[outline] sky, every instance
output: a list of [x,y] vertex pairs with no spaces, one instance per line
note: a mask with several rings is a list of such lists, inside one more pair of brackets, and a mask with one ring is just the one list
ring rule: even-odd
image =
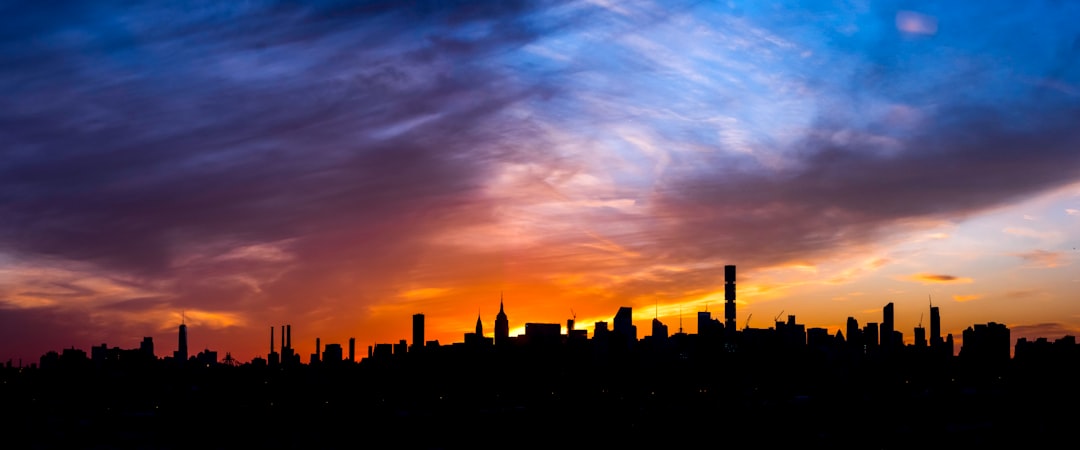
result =
[[696,333],[697,311],[723,316],[723,265],[737,265],[737,327],[767,328],[791,315],[807,326],[841,330],[848,318],[880,323],[884,305],[894,302],[896,326],[910,343],[915,325],[929,326],[930,302],[941,310],[942,329],[958,341],[966,327],[991,321],[1008,325],[1013,339],[1080,335],[1080,45],[1080,3],[1062,1],[988,2],[824,1],[801,2],[579,1],[469,2],[433,1],[253,2],[3,2],[0,14],[0,362],[33,363],[47,351],[98,346],[137,348],[143,337],[153,337],[157,356],[171,355],[184,320],[192,353],[206,349],[244,361],[269,353],[269,328],[291,325],[293,346],[306,360],[316,344],[356,342],[361,355],[369,345],[410,340],[412,314],[426,315],[426,340],[459,343],[480,318],[489,337],[502,299],[514,336],[529,322],[594,325],[630,305],[641,338],[656,316],[674,332]]

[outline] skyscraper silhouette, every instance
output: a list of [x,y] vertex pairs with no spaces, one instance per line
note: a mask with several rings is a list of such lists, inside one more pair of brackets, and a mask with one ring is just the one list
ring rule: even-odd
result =
[[509,339],[509,328],[507,315],[504,310],[502,294],[500,294],[500,309],[495,321],[494,340],[495,345],[500,345],[508,343]]
[[943,344],[941,335],[940,314],[938,307],[931,306],[930,311],[930,343],[931,347],[936,347]]
[[736,277],[736,265],[727,265],[724,267],[725,271],[725,327],[729,333],[733,333],[736,328],[735,317],[736,319],[736,287],[735,283]]
[[174,359],[178,364],[182,365],[187,361],[188,357],[187,335],[186,328],[186,317],[182,314],[182,322],[179,326],[178,337],[178,348],[174,355]]
[[883,309],[883,320],[879,328],[880,338],[879,338],[882,351],[887,352],[893,350],[894,342],[894,305],[891,301]]
[[424,317],[423,313],[413,314],[413,342],[412,351],[421,351],[425,344]]

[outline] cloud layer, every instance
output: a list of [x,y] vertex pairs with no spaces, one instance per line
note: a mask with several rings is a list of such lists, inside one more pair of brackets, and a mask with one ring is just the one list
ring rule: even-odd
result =
[[[1041,34],[992,14],[972,19],[944,5],[916,12],[884,5],[827,11],[815,6],[768,12],[745,6],[516,2],[311,3],[159,4],[128,7],[97,1],[58,11],[27,2],[5,6],[0,54],[0,304],[6,338],[35,343],[30,351],[1,348],[0,357],[101,340],[136,342],[141,335],[171,332],[180,310],[250,353],[262,345],[261,330],[284,321],[380,341],[397,340],[413,312],[469,322],[460,311],[492,306],[498,291],[509,287],[530,301],[519,311],[561,317],[569,304],[599,320],[622,303],[701,302],[715,289],[722,264],[761,268],[847,257],[930,223],[959,221],[1080,180],[1078,26],[1047,4],[1017,13],[1040,23]],[[1062,262],[1041,251],[1016,256],[1045,266]],[[87,329],[111,329],[58,338],[56,330]]]

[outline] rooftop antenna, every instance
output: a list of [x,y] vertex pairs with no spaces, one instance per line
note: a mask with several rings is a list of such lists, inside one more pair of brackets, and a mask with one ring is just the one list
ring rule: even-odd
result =
[[931,293],[930,295],[928,292],[928,296],[930,307],[933,308],[932,299]]
[[680,304],[679,313],[679,332],[680,334],[683,333],[682,321],[682,317],[681,306]]
[[658,319],[658,299],[655,303],[654,301],[654,319]]

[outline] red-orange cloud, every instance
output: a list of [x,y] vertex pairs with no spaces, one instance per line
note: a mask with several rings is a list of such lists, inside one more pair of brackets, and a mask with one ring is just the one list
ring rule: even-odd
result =
[[944,274],[918,273],[903,278],[904,280],[918,282],[926,284],[936,283],[945,284],[955,284],[970,283],[974,280],[970,278]]

